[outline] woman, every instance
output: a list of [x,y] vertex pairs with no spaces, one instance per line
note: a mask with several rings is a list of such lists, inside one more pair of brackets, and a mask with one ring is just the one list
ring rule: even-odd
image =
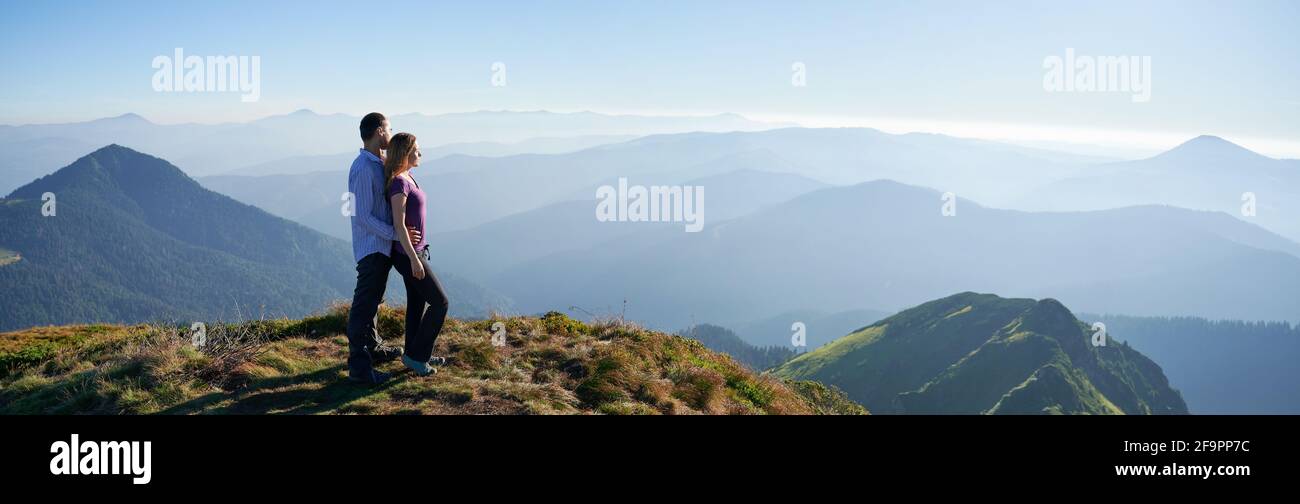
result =
[[[425,194],[412,177],[410,171],[419,165],[422,156],[415,136],[409,133],[399,133],[390,139],[384,164],[385,168],[387,194],[391,205],[395,235],[400,239],[393,244],[392,257],[394,266],[403,277],[407,294],[404,364],[421,377],[437,371],[434,366],[446,363],[445,358],[432,356],[435,341],[441,330],[448,311],[448,300],[439,282],[427,264],[428,252],[425,229],[426,207]],[[420,231],[419,243],[412,243],[408,228]]]

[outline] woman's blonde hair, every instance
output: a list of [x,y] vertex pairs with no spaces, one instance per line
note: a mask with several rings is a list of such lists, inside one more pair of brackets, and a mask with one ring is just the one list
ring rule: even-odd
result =
[[415,149],[416,137],[412,134],[403,132],[395,135],[390,139],[386,154],[384,163],[386,180],[385,189],[389,188],[395,178],[411,168],[410,158]]

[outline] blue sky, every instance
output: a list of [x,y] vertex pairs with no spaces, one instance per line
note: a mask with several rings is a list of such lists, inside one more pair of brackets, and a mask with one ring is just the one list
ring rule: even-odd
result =
[[[65,122],[136,112],[162,123],[246,120],[300,109],[358,114],[371,110],[435,113],[492,109],[671,114],[735,112],[760,118],[792,120],[811,125],[863,125],[902,130],[931,130],[983,137],[1026,136],[1038,142],[1147,139],[1158,143],[1202,133],[1223,135],[1263,150],[1300,156],[1300,35],[1300,2],[977,2],[955,1],[863,2],[664,1],[396,2],[77,2],[4,0],[0,22],[0,62],[7,77],[0,82],[0,123]],[[158,93],[151,88],[152,59],[179,47],[190,55],[255,55],[261,58],[261,100],[250,104],[229,93]],[[1043,60],[1068,48],[1084,56],[1151,56],[1152,92],[1149,103],[1133,103],[1125,93],[1048,93],[1043,88]],[[491,87],[491,64],[506,63],[507,86]],[[791,86],[791,64],[806,64],[807,87]]]

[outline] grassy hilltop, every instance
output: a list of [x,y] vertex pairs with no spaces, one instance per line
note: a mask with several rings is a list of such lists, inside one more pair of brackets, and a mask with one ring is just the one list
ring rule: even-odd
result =
[[[417,377],[395,362],[380,367],[395,377],[378,388],[349,383],[346,378],[346,307],[334,307],[325,313],[297,320],[269,320],[207,327],[205,346],[194,346],[188,328],[154,324],[52,326],[0,334],[0,414],[729,414],[866,414],[865,410],[836,390],[811,382],[790,381],[755,374],[723,354],[712,352],[696,341],[615,322],[586,324],[559,314],[474,321],[448,320],[434,352],[450,358],[450,364],[431,377]],[[401,344],[402,311],[382,309],[380,334],[391,343]],[[504,327],[504,346],[492,345],[495,322]]]
[[1106,336],[1105,346],[1093,346],[1093,330],[1056,300],[1008,299],[994,295],[965,292],[919,305],[882,320],[789,361],[771,372],[786,379],[809,379],[844,389],[849,397],[877,413],[966,414],[1188,414],[1187,407],[1180,393],[1171,387],[1160,366],[1137,351]]

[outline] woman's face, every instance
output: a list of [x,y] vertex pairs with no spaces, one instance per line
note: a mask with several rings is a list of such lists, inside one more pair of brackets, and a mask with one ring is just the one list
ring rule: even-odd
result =
[[420,159],[422,156],[419,145],[417,140],[414,144],[410,156],[409,161],[412,168],[416,167],[420,165]]

